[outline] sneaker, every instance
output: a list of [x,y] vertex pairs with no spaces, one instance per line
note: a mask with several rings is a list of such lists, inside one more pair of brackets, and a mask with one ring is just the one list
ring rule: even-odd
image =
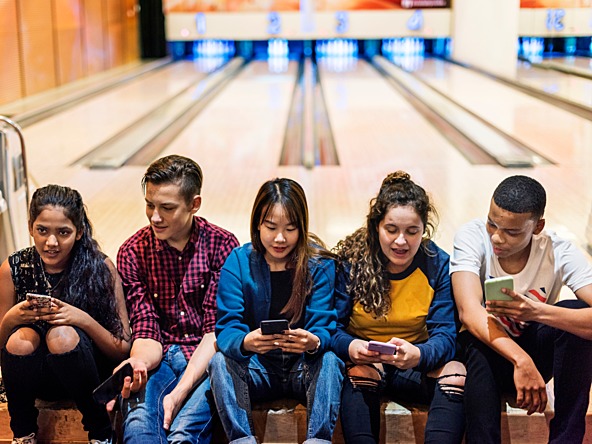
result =
[[91,439],[89,442],[89,444],[110,444],[112,443],[111,439],[99,440],[95,439]]
[[37,444],[37,441],[35,433],[31,433],[30,435],[24,437],[18,438],[13,438],[12,443],[13,444]]

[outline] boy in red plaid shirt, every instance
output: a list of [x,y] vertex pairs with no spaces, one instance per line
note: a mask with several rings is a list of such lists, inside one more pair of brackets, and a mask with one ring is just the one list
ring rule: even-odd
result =
[[[133,343],[129,360],[134,369],[133,379],[127,378],[123,391],[124,439],[125,443],[184,442],[210,442],[212,420],[215,410],[206,373],[207,364],[215,352],[216,294],[220,270],[227,256],[239,243],[233,234],[195,215],[201,204],[202,173],[199,165],[192,160],[178,155],[171,155],[154,161],[148,168],[142,180],[145,195],[146,211],[150,224],[137,232],[122,245],[117,256],[118,268],[122,278],[133,336]],[[177,385],[185,371],[193,377],[184,379],[190,386]],[[173,399],[177,396],[187,397],[187,401],[180,407]]]

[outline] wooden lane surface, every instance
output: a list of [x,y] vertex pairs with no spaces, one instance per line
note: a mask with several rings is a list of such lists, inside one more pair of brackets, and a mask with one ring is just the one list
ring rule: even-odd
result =
[[[352,231],[361,224],[368,210],[368,202],[378,191],[382,180],[388,173],[401,169],[410,173],[413,179],[426,188],[433,197],[440,214],[440,226],[435,240],[444,248],[450,250],[455,229],[470,218],[485,216],[491,190],[489,184],[499,177],[499,167],[473,166],[388,83],[371,67],[359,60],[356,70],[349,73],[333,73],[326,69],[321,71],[323,86],[341,165],[342,181],[346,188],[341,192],[351,200],[352,212],[343,235]],[[473,193],[467,193],[467,174],[481,177],[485,174],[492,174],[494,179],[482,186],[475,184],[470,186]]]
[[[257,189],[267,179],[280,176],[294,178],[304,186],[308,196],[311,216],[311,228],[331,246],[363,224],[370,198],[376,194],[385,175],[398,169],[406,170],[432,194],[440,214],[440,223],[436,241],[449,252],[454,233],[461,224],[475,217],[485,218],[492,190],[507,175],[520,173],[532,175],[543,183],[549,192],[548,225],[583,245],[583,235],[592,199],[589,172],[590,145],[580,144],[555,155],[561,161],[557,166],[524,170],[509,170],[494,166],[470,165],[462,155],[365,62],[358,61],[356,70],[349,73],[336,73],[321,67],[323,86],[341,165],[307,170],[301,167],[279,167],[278,163],[295,74],[295,63],[283,74],[271,74],[264,63],[255,63],[246,68],[179,136],[162,154],[178,153],[195,158],[204,168],[203,206],[199,214],[235,233],[242,243],[249,240],[248,226],[251,207]],[[122,241],[146,223],[142,194],[139,183],[145,167],[124,167],[115,171],[91,170],[69,166],[68,160],[83,153],[89,138],[82,135],[106,131],[112,127],[103,122],[107,117],[91,119],[87,115],[103,112],[131,114],[125,103],[119,104],[118,99],[141,103],[160,90],[175,88],[175,77],[171,77],[150,88],[129,85],[136,93],[124,99],[122,94],[110,97],[108,108],[100,99],[97,108],[78,113],[83,117],[74,126],[84,127],[71,132],[59,129],[78,115],[57,116],[56,130],[52,130],[48,121],[32,126],[26,135],[30,151],[30,169],[36,184],[59,183],[75,187],[82,192],[98,237],[107,253],[113,257]],[[447,72],[441,82],[449,82],[464,98],[463,84],[473,93],[491,88],[488,82]],[[514,100],[504,93],[504,101],[517,107],[516,113],[520,112],[524,98]],[[573,129],[579,135],[570,139],[583,139],[586,133],[581,122],[576,122]],[[539,130],[540,125],[533,128],[527,120],[519,130],[526,135]],[[558,111],[551,107],[546,112]]]
[[[585,245],[584,233],[592,203],[592,177],[589,173],[592,167],[592,122],[513,89],[477,73],[458,66],[432,59],[424,61],[423,69],[417,73],[431,85],[509,134],[520,140],[557,164],[506,172],[506,174],[525,174],[533,176],[545,186],[548,196],[546,216],[548,227],[573,240],[581,246]],[[471,190],[482,181],[470,180]]]
[[26,128],[24,132],[28,155],[28,164],[34,184],[42,184],[61,179],[65,169],[70,171],[69,165],[115,134],[128,126],[150,109],[157,106],[187,87],[201,75],[192,62],[180,62],[143,76],[83,102],[70,109],[66,110]]
[[588,107],[592,107],[592,79],[583,77],[554,70],[534,67],[527,62],[519,61],[516,68],[515,81],[563,99]]
[[[285,74],[273,74],[268,72],[266,63],[255,63],[246,68],[179,136],[162,155],[176,153],[189,156],[197,160],[204,170],[203,205],[199,214],[237,234],[242,243],[248,240],[248,221],[250,210],[256,191],[264,180],[280,175],[277,168],[281,145],[296,69],[294,63]],[[79,129],[71,132],[53,131],[54,144],[49,148],[43,141],[41,123],[30,127],[26,133],[30,163],[30,173],[36,185],[58,183],[76,188],[82,193],[97,237],[106,253],[113,259],[121,242],[147,223],[140,181],[146,167],[125,166],[117,170],[90,170],[77,166],[68,166],[72,157],[82,155],[89,145],[81,133],[105,132],[105,137],[121,129],[119,124],[108,125],[86,117],[80,110],[65,117],[58,115],[49,122],[42,122],[45,130],[67,121]],[[140,86],[133,82],[128,97],[121,93],[105,99],[109,106],[102,100],[87,105],[89,114],[100,113],[103,119],[111,119],[109,112],[132,121],[149,106],[164,99],[163,90],[180,89],[172,75],[153,84]],[[131,111],[126,101],[137,103],[138,109]],[[180,76],[179,85],[186,86],[185,77]],[[71,121],[82,114],[80,121]]]

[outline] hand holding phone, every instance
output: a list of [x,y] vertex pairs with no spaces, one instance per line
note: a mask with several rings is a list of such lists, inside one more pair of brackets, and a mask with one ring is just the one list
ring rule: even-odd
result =
[[514,288],[512,276],[504,276],[486,280],[484,284],[485,294],[485,299],[488,301],[512,301],[513,299],[511,296],[506,294],[501,291],[503,287],[513,291],[513,287]]
[[265,320],[261,321],[260,325],[261,333],[264,335],[280,334],[284,331],[289,329],[289,325],[288,320],[284,319],[280,319],[276,320]]
[[105,404],[115,398],[120,394],[124,384],[124,379],[128,376],[133,377],[133,367],[128,361],[127,363],[110,376],[93,391],[93,397],[95,401],[101,404]]
[[51,303],[52,298],[50,296],[37,294],[33,293],[27,293],[26,298],[29,303],[29,309],[51,308],[52,302]]
[[376,341],[368,341],[368,350],[378,352],[382,354],[391,355],[395,355],[397,352],[397,346],[393,344]]

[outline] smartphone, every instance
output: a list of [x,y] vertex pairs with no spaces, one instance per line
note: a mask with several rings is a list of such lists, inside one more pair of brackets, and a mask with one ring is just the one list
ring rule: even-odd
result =
[[393,344],[375,341],[370,340],[368,344],[368,350],[378,352],[382,354],[392,355],[396,354],[397,350],[397,346]]
[[29,305],[31,309],[47,308],[51,308],[51,298],[50,296],[31,293],[27,293],[26,296],[27,301],[29,301]]
[[502,293],[502,288],[506,288],[510,290],[514,288],[512,276],[504,276],[502,277],[494,278],[486,280],[484,284],[485,294],[485,299],[488,301],[509,301],[513,300],[512,297],[506,294]]
[[261,334],[266,335],[279,334],[286,330],[289,330],[289,325],[288,320],[284,319],[279,319],[277,320],[264,320],[260,322]]
[[133,376],[133,368],[129,362],[128,362],[97,387],[93,392],[93,397],[95,401],[101,404],[105,404],[115,398],[120,394],[123,387],[125,377],[129,376]]

